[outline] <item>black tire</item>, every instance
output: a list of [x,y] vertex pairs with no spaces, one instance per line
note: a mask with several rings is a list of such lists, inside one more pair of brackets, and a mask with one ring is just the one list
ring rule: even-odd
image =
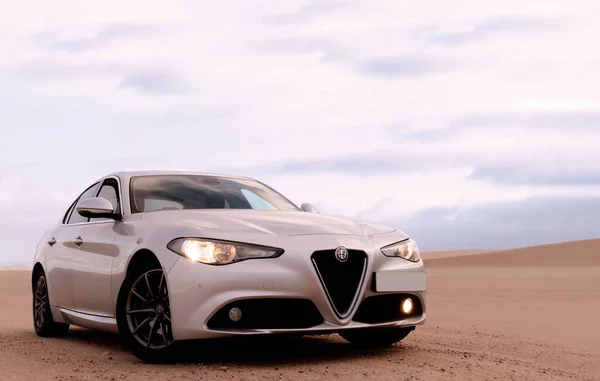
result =
[[169,363],[174,361],[176,345],[173,340],[170,319],[170,308],[166,283],[161,267],[134,270],[127,277],[123,283],[119,294],[117,306],[117,322],[119,331],[130,351],[141,360],[148,363]]
[[69,324],[55,322],[53,319],[50,307],[47,283],[47,279],[43,270],[39,270],[35,276],[33,283],[32,293],[33,299],[33,323],[36,334],[41,337],[57,337],[66,335],[69,329]]
[[387,329],[377,328],[353,330],[344,331],[339,333],[341,337],[353,344],[365,347],[384,347],[389,346],[402,340],[407,337],[414,327],[410,327],[408,328],[385,328]]

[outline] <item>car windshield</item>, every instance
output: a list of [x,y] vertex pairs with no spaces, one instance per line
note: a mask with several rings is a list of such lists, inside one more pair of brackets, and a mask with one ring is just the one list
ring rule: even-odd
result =
[[232,178],[204,175],[151,175],[132,177],[130,185],[131,213],[139,213],[166,210],[197,209],[246,209],[269,210],[299,210],[296,206],[284,197],[270,188],[254,180]]

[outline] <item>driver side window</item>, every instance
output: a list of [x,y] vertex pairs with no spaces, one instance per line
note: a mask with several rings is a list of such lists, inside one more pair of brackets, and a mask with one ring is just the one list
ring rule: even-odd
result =
[[69,211],[69,216],[64,219],[68,219],[67,224],[72,224],[88,222],[89,219],[78,214],[76,210],[77,205],[82,201],[88,198],[94,197],[98,189],[99,183],[96,183],[83,192],[73,205]]
[[[118,182],[114,179],[111,178],[104,181],[97,196],[98,197],[104,198],[111,202],[112,206],[116,213],[120,213],[120,204],[118,186]],[[101,221],[110,219],[104,218],[91,218],[89,222]]]

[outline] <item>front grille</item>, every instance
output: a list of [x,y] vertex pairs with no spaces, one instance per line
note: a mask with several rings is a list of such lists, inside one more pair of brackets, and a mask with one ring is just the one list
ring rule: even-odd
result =
[[[418,297],[408,294],[388,294],[372,296],[367,298],[362,302],[353,318],[353,321],[370,324],[384,323],[398,321],[412,317],[421,316],[423,312],[422,306]],[[411,298],[413,302],[413,310],[411,314],[407,315],[403,313],[401,308],[402,302],[407,298]]]
[[[207,323],[208,329],[300,329],[313,327],[323,323],[323,318],[312,301],[304,299],[267,298],[265,299],[247,299],[235,301],[228,304],[217,311]],[[229,316],[229,311],[235,307],[239,308],[242,312],[241,319],[235,323]]]
[[348,250],[348,257],[346,261],[342,262],[337,259],[334,250],[315,251],[311,257],[314,266],[321,281],[322,285],[335,312],[341,318],[347,317],[355,303],[366,274],[367,260],[367,256],[365,252],[356,250]]

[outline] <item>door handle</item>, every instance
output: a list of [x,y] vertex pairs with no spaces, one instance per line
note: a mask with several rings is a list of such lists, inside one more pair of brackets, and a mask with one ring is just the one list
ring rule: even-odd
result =
[[53,237],[47,242],[49,246],[54,246],[52,245],[56,244],[56,239]]
[[83,241],[81,237],[80,236],[76,238],[72,241],[77,247],[78,245],[78,247],[82,245]]

